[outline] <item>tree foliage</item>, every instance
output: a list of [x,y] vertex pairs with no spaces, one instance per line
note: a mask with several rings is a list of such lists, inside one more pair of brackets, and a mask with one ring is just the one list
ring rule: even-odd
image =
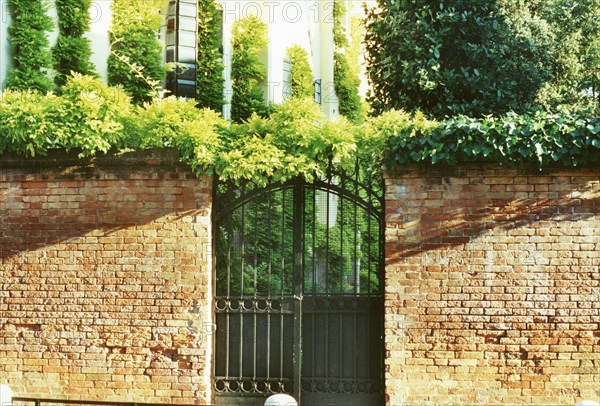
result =
[[223,86],[224,82],[223,71],[224,67],[222,59],[222,38],[221,33],[222,19],[219,6],[215,0],[198,0],[198,59],[197,82],[197,94],[196,99],[198,103],[199,107],[209,108],[220,113],[224,104],[223,91]]
[[535,99],[539,89],[552,76],[547,67],[549,63],[549,44],[512,28],[495,1],[481,0],[463,0],[444,2],[379,0],[378,6],[368,12],[366,37],[368,70],[372,88],[370,100],[376,113],[392,108],[420,111],[438,118],[460,114],[479,116],[510,111],[522,112],[528,110]]
[[9,29],[9,36],[10,42],[14,49],[14,65],[9,72],[6,85],[8,89],[21,90],[30,89],[45,93],[52,89],[53,85],[47,71],[52,63],[47,32],[53,28],[52,19],[46,14],[47,8],[43,0],[9,0],[8,5],[13,21]]
[[305,98],[313,98],[314,91],[313,80],[313,73],[310,65],[308,52],[302,47],[298,45],[293,45],[287,49],[286,54],[290,58],[291,72],[291,97],[300,99]]
[[533,11],[546,22],[552,34],[552,67],[553,78],[549,81],[540,97],[541,104],[547,108],[555,108],[561,105],[576,105],[595,108],[600,110],[600,0],[544,0]]
[[91,50],[90,41],[83,36],[90,29],[90,16],[89,11],[92,0],[56,0],[55,2],[58,18],[59,33],[56,44],[53,49],[54,67],[56,72],[55,81],[56,85],[60,87],[66,84],[67,78],[73,72],[85,75],[95,75],[95,66],[90,62]]
[[108,84],[113,85],[120,85],[131,96],[134,103],[139,104],[149,101],[153,98],[165,73],[165,69],[162,65],[162,46],[156,35],[161,25],[161,17],[160,12],[163,0],[113,0],[111,6],[113,13],[112,27],[110,31],[111,45],[111,54],[108,60]]
[[266,78],[266,68],[262,60],[263,55],[267,47],[267,25],[253,14],[237,20],[232,26],[232,59],[231,76],[233,92],[231,104],[231,119],[235,122],[241,122],[251,117],[253,112],[263,116],[267,111],[264,93],[262,86]]

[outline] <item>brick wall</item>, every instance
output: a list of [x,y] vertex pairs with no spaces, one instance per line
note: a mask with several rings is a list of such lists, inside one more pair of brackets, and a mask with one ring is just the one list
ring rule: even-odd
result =
[[196,177],[169,152],[123,154],[90,161],[54,157],[31,160],[1,156],[0,161],[0,383],[8,383],[17,396],[179,403],[210,403],[210,361],[211,289],[211,177]]
[[600,168],[541,172],[534,170],[470,166],[457,168],[404,168],[387,174],[386,185],[387,212],[386,247],[386,380],[389,405],[414,404],[515,404],[572,405],[580,399],[600,399]]

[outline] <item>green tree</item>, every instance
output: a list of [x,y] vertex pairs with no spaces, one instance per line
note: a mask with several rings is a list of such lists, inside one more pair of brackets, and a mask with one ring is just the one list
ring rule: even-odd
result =
[[222,37],[221,33],[222,19],[219,6],[215,0],[199,0],[198,5],[198,55],[197,92],[196,99],[199,106],[209,108],[221,113],[224,101],[223,94],[223,82],[224,84],[223,71],[224,67],[222,59]]
[[255,112],[260,115],[267,114],[267,107],[262,86],[266,78],[266,68],[261,59],[267,47],[267,26],[258,17],[251,15],[235,21],[232,28],[232,45],[233,49],[231,75],[233,92],[231,104],[231,119],[235,122],[240,122],[248,119]]
[[9,73],[6,84],[8,89],[19,90],[36,90],[43,93],[50,91],[53,87],[52,81],[47,77],[47,70],[51,65],[51,55],[49,49],[49,43],[46,34],[53,26],[51,18],[46,15],[47,8],[42,0],[9,0],[8,4],[13,21],[9,29],[9,36],[10,42],[14,49],[14,64]]
[[339,113],[353,122],[359,122],[362,116],[361,112],[362,108],[360,97],[358,91],[360,84],[360,80],[357,73],[357,69],[352,69],[347,55],[345,51],[349,44],[344,27],[341,20],[346,15],[347,11],[343,0],[334,0],[333,15],[334,20],[333,29],[334,44],[335,48],[334,57],[334,89],[339,102]]
[[157,88],[161,87],[160,81],[164,78],[165,69],[162,65],[162,47],[156,35],[161,25],[161,17],[160,12],[163,0],[113,0],[111,6],[113,13],[112,27],[110,32],[111,44],[111,54],[108,60],[108,81],[110,85],[120,85],[131,96],[134,103],[139,104],[149,101],[156,96]]
[[293,45],[287,49],[286,54],[290,58],[291,72],[291,98],[313,98],[314,89],[313,82],[313,73],[310,66],[308,52],[302,47],[298,45]]
[[448,3],[443,2],[378,0],[379,6],[368,11],[366,39],[368,70],[373,92],[369,98],[375,112],[380,112],[392,108],[420,111],[436,117],[443,117],[458,114],[477,116],[515,111],[526,111],[531,107],[541,86],[551,78],[548,43],[536,42],[536,38],[512,29],[495,1],[483,0],[459,0]]
[[578,105],[586,107],[599,107],[600,103],[600,0],[546,0],[535,11],[548,25],[553,34],[552,55],[552,64],[553,78],[547,85],[540,97],[541,103],[548,107],[555,107],[559,105]]
[[90,16],[89,11],[91,4],[91,0],[56,0],[55,2],[58,18],[59,33],[56,44],[53,49],[54,65],[56,72],[55,81],[56,85],[60,87],[66,84],[67,78],[73,72],[80,73],[86,75],[95,75],[95,66],[90,62],[91,50],[90,41],[83,36],[90,29]]

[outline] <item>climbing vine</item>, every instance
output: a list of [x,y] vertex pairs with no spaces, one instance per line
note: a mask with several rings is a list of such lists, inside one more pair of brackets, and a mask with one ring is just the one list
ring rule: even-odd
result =
[[110,32],[111,44],[111,54],[108,60],[108,84],[113,85],[120,85],[131,96],[134,103],[139,104],[146,102],[157,96],[165,71],[162,61],[162,46],[157,37],[157,33],[160,28],[162,19],[160,11],[164,2],[160,0],[113,0],[111,6],[113,13],[113,20]]
[[347,12],[344,0],[335,0],[333,8],[333,37],[335,49],[334,56],[334,89],[339,102],[339,113],[355,123],[360,122],[362,116],[361,111],[362,107],[360,97],[358,91],[360,84],[360,80],[357,74],[352,72],[348,58],[345,51],[349,44],[342,21]]
[[223,92],[224,79],[223,74],[224,67],[222,57],[222,37],[221,33],[222,25],[222,19],[219,6],[215,0],[198,0],[198,53],[197,94],[196,99],[199,107],[205,107],[220,112],[224,103]]
[[10,42],[14,49],[14,65],[9,72],[6,84],[8,89],[21,90],[30,89],[45,93],[53,88],[52,80],[46,74],[52,63],[47,33],[53,26],[51,18],[46,14],[47,8],[43,0],[9,0],[8,5],[13,21],[9,29],[9,36]]
[[73,72],[89,75],[95,75],[95,66],[90,62],[91,52],[90,41],[83,36],[90,29],[90,16],[89,11],[92,0],[55,0],[55,4],[58,17],[59,34],[55,45],[53,49],[54,67],[56,72],[55,81],[56,85],[60,87],[67,83],[67,78]]
[[250,118],[253,112],[264,116],[267,112],[267,107],[262,86],[266,78],[266,67],[261,59],[262,55],[266,50],[267,44],[267,25],[256,16],[250,15],[236,21],[232,28],[232,49],[233,47],[231,74],[233,92],[231,104],[231,119],[235,122],[241,122]]
[[313,80],[313,74],[310,65],[308,52],[302,47],[298,45],[293,45],[287,49],[286,54],[290,58],[291,72],[291,97],[300,99],[305,98],[312,98],[314,93]]

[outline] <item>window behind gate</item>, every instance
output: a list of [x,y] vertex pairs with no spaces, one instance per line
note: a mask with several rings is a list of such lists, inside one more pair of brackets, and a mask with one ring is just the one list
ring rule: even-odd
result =
[[262,405],[266,397],[275,393],[289,393],[300,399],[303,405],[378,405],[383,403],[383,234],[382,193],[378,183],[359,173],[358,163],[354,175],[329,173],[327,179],[308,183],[297,181],[260,188],[217,183],[215,200],[216,248],[215,314],[216,326],[214,361],[214,387],[217,405]]

